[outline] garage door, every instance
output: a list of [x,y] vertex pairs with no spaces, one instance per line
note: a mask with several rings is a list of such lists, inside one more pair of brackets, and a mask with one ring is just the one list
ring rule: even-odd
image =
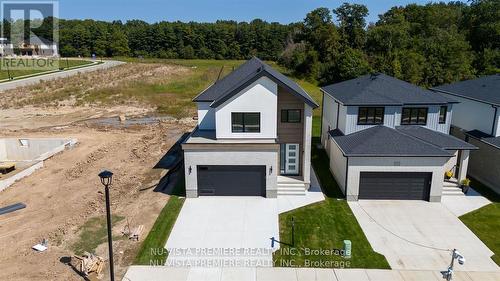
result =
[[428,200],[429,198],[432,173],[418,173],[384,172],[360,172],[360,180],[359,199],[386,199],[409,200]]
[[197,166],[198,186],[198,191],[201,196],[207,195],[220,196],[265,196],[265,166]]

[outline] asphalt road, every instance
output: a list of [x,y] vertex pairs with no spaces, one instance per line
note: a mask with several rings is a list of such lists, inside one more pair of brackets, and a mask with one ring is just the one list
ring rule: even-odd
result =
[[102,64],[98,64],[86,67],[79,68],[65,71],[46,74],[27,78],[11,81],[0,83],[0,92],[1,92],[19,87],[31,85],[39,83],[39,82],[54,79],[68,77],[79,73],[83,73],[97,70],[101,69],[105,69],[123,64],[125,62],[109,60],[105,60]]

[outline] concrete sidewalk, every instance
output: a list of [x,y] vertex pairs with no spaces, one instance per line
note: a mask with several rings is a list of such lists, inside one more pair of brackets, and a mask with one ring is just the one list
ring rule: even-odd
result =
[[[429,281],[443,281],[440,271],[387,270],[365,269],[327,269],[305,268],[267,268],[263,267],[255,268],[183,268],[161,267],[139,266],[130,266],[122,281],[154,281],[158,280],[181,281],[418,281],[422,280]],[[500,272],[456,272],[452,280],[459,281],[493,281],[500,280]]]

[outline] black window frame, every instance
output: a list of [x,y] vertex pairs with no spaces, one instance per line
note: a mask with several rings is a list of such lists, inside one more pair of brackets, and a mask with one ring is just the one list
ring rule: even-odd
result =
[[[261,113],[259,112],[232,112],[231,115],[231,129],[232,133],[260,133],[261,131]],[[251,114],[257,114],[258,118],[258,131],[248,131],[245,122],[245,116]],[[242,131],[235,131],[234,125],[235,115],[237,114],[241,114],[242,116]]]
[[[427,125],[428,115],[428,107],[404,107],[402,108],[401,117],[401,125]],[[404,121],[405,117],[405,111],[409,111],[408,120],[407,122]],[[424,115],[421,115],[422,111],[426,111]],[[416,119],[413,122],[412,119]]]
[[[299,109],[281,109],[281,113],[280,118],[281,123],[301,123],[302,121],[302,111]],[[298,113],[299,118],[298,121],[290,121],[289,115],[291,111],[298,111],[299,115]]]
[[[439,124],[446,124],[447,115],[448,107],[449,106],[441,106],[439,112]],[[444,109],[444,113],[443,111]]]
[[[384,123],[385,111],[385,107],[358,107],[358,112],[357,125],[383,125]],[[376,121],[377,119],[377,110],[381,111],[380,121]],[[371,110],[373,112],[373,116],[369,115]],[[361,115],[362,111],[365,111],[365,113]],[[365,121],[362,121],[362,116]],[[372,119],[372,121],[368,120]]]

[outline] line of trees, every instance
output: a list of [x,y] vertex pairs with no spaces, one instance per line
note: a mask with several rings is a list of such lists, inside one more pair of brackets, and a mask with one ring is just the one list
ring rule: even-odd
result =
[[461,2],[417,4],[394,7],[378,17],[378,22],[367,25],[366,20],[369,11],[365,5],[345,3],[335,9],[319,8],[308,13],[303,21],[287,25],[266,22],[258,19],[251,22],[219,21],[212,23],[202,23],[162,22],[151,24],[139,20],[106,22],[91,20],[60,20],[60,51],[63,56],[133,56],[166,58],[243,59],[255,56],[268,60],[274,60],[287,67],[297,75],[316,80],[323,84],[345,80],[373,71],[382,72],[422,86],[432,86],[482,75],[500,72],[500,0],[473,0],[467,4]]

